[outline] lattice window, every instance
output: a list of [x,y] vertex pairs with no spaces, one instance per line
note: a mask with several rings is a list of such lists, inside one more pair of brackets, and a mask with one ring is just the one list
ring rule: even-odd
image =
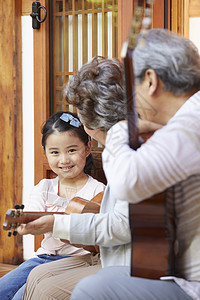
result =
[[116,57],[118,49],[117,48],[117,0],[89,0],[85,1],[81,0],[53,0],[53,6],[53,35],[54,39],[53,60],[53,73],[55,86],[54,89],[54,101],[53,110],[54,112],[68,109],[73,110],[73,108],[67,106],[63,98],[63,88],[69,77],[86,62],[96,55],[101,55],[107,57]]
[[[117,22],[118,12],[118,0],[53,0],[53,18],[53,41],[52,45],[53,55],[52,81],[51,82],[53,86],[52,91],[52,113],[58,111],[64,110],[75,111],[75,107],[68,105],[63,97],[63,89],[70,76],[72,76],[82,65],[93,57],[97,55],[108,57],[117,57],[118,50],[117,46],[118,42],[117,38],[118,34]],[[93,141],[93,150],[95,148],[95,141]]]

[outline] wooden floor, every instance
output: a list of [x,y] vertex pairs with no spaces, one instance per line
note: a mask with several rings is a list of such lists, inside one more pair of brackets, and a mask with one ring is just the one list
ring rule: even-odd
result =
[[13,265],[0,263],[0,277],[4,276],[5,274],[17,267],[17,265]]

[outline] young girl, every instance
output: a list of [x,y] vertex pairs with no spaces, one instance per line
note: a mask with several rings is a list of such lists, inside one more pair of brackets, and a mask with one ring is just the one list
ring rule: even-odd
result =
[[[46,122],[42,129],[42,144],[50,167],[57,176],[55,179],[43,179],[34,187],[30,197],[29,206],[24,210],[27,211],[64,212],[71,199],[75,196],[90,200],[97,194],[104,190],[104,184],[94,179],[89,175],[92,166],[91,151],[91,143],[89,137],[78,119],[76,114],[59,112],[50,117]],[[0,279],[0,300],[14,299],[21,300],[24,292],[26,282],[28,275],[32,269],[41,264],[68,257],[69,259],[70,268],[76,267],[82,265],[91,264],[94,260],[92,254],[82,248],[75,247],[66,242],[62,242],[59,238],[54,238],[51,233],[47,233],[42,241],[41,246],[36,253],[37,257],[29,259],[23,263],[17,268],[7,274]]]

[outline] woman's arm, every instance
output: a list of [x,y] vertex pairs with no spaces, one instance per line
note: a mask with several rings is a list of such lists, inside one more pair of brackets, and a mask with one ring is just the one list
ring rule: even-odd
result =
[[38,235],[42,234],[53,231],[54,217],[53,215],[48,215],[39,218],[33,221],[26,224],[21,224],[17,229],[18,233],[22,235],[30,234],[34,235]]
[[69,237],[66,230],[65,230],[68,226],[68,221],[65,216],[57,215],[55,216],[55,220],[53,234],[55,237],[59,237],[63,239],[69,239],[70,243],[77,244],[94,245],[98,245],[107,247],[125,244],[130,242],[131,240],[129,224],[129,219],[128,202],[120,201],[116,200],[110,192],[109,186],[107,187],[104,194],[103,201],[102,199],[101,213],[97,214],[70,214],[69,231]]
[[[37,235],[42,234],[53,231],[55,237],[58,237],[62,239],[67,239],[73,244],[96,245],[106,246],[104,247],[119,245],[129,243],[131,240],[128,216],[128,203],[120,201],[117,201],[115,208],[115,210],[110,212],[97,214],[71,214],[71,216],[63,215],[52,215],[44,216],[27,224],[20,225],[17,229],[18,233],[22,235],[29,234]],[[67,228],[70,220],[70,227],[69,232]],[[55,220],[54,224],[54,216],[56,216]]]

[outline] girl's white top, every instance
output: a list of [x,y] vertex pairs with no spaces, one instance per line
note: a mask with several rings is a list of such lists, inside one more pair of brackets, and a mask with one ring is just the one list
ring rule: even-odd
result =
[[[88,180],[82,189],[77,192],[74,185],[74,197],[64,198],[58,196],[58,177],[51,179],[43,179],[34,187],[30,196],[29,203],[27,207],[25,207],[24,211],[54,212],[64,212],[71,199],[75,197],[80,197],[85,199],[90,200],[96,195],[100,192],[104,191],[105,185],[88,175]],[[36,254],[49,254],[65,256],[70,255],[81,255],[89,253],[81,248],[77,248],[67,243],[62,242],[60,239],[52,236],[52,233],[46,233],[44,239],[42,240],[41,247],[37,250]]]

